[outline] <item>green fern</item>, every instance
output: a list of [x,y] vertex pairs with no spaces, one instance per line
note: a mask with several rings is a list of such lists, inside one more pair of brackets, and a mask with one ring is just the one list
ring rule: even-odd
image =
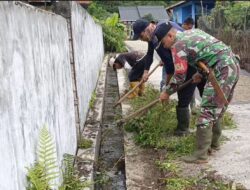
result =
[[39,137],[38,150],[37,152],[38,156],[38,163],[42,165],[44,168],[45,179],[49,181],[50,187],[52,188],[56,185],[52,183],[59,177],[59,175],[57,161],[56,155],[56,151],[52,137],[49,132],[47,127],[45,126],[41,129]]
[[28,185],[27,190],[49,190],[49,184],[48,180],[45,179],[44,174],[44,166],[38,163],[37,162],[34,166],[28,169],[27,179],[28,181]]
[[63,165],[62,163],[63,171],[63,185],[58,189],[61,190],[81,190],[86,187],[89,187],[90,184],[88,182],[80,180],[79,176],[79,172],[74,168],[74,156],[69,154],[64,154],[63,157]]
[[37,152],[38,158],[36,164],[30,168],[29,167],[27,175],[28,185],[27,190],[49,190],[54,189],[55,185],[54,182],[59,176],[58,168],[57,163],[56,153],[52,138],[46,126],[44,126],[40,131],[38,147]]
[[[30,168],[29,167],[27,175],[28,185],[27,190],[52,190],[58,187],[53,183],[59,175],[56,156],[56,152],[52,138],[46,126],[44,126],[40,131],[38,147],[37,151],[38,157],[36,164]],[[81,180],[79,176],[79,172],[74,168],[74,156],[69,154],[63,154],[62,172],[63,182],[59,189],[60,190],[81,190],[86,187],[89,187],[89,183]]]

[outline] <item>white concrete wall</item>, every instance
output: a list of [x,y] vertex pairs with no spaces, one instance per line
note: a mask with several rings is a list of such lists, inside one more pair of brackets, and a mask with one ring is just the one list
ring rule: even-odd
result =
[[[0,2],[0,106],[0,190],[24,190],[26,169],[30,164],[34,163],[39,130],[46,123],[55,139],[59,158],[62,158],[62,153],[69,153],[74,154],[76,150],[76,135],[73,94],[69,55],[69,44],[66,20],[62,17],[18,3],[9,1]],[[97,76],[96,71],[90,74],[86,74],[89,79],[92,88]],[[86,46],[82,46],[80,51],[83,52]],[[77,60],[83,64],[87,64],[86,62]],[[95,30],[102,31],[97,26]],[[84,92],[85,93],[89,92],[90,88]],[[99,68],[95,65],[94,69]],[[92,60],[89,64],[93,64]]]
[[95,24],[93,19],[87,12],[86,10],[76,3],[72,1],[72,30],[73,38],[74,54],[74,58],[76,66],[76,71],[77,86],[79,101],[79,107],[81,128],[82,130],[85,121],[92,93],[95,88],[104,54],[103,38],[102,34],[102,30],[101,26]]

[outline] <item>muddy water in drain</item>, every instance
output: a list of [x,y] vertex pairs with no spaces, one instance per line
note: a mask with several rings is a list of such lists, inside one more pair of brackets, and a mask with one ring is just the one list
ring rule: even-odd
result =
[[117,116],[121,114],[121,107],[113,108],[114,104],[118,100],[119,96],[117,76],[115,71],[109,67],[107,68],[106,87],[105,92],[103,113],[102,128],[101,141],[99,158],[98,163],[95,180],[97,182],[95,186],[96,190],[126,190],[125,181],[125,164],[124,159],[123,132],[121,128],[114,124]]

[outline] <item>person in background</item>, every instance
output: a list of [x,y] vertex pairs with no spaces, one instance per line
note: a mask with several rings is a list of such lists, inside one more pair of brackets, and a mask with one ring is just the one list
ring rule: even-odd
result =
[[[141,52],[137,51],[134,51],[130,52],[118,54],[117,54],[113,57],[110,58],[109,63],[109,64],[114,70],[124,68],[129,70],[128,79],[129,77],[130,87],[131,89],[135,87],[141,81],[144,70],[145,64],[144,54]],[[143,95],[145,87],[145,84],[143,83],[133,91],[128,97],[130,99]]]
[[183,22],[182,27],[184,30],[188,30],[193,29],[194,25],[194,21],[193,18],[189,17]]

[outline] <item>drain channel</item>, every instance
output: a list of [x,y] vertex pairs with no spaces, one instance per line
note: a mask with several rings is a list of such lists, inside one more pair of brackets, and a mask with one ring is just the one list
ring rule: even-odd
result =
[[121,107],[117,105],[117,108],[112,108],[119,97],[118,83],[117,79],[117,75],[110,66],[107,69],[106,84],[103,113],[101,135],[101,141],[99,157],[95,179],[96,183],[95,188],[97,190],[126,190],[125,179],[125,172],[124,149],[124,145],[123,130],[119,127],[114,124],[117,116],[121,114]]

